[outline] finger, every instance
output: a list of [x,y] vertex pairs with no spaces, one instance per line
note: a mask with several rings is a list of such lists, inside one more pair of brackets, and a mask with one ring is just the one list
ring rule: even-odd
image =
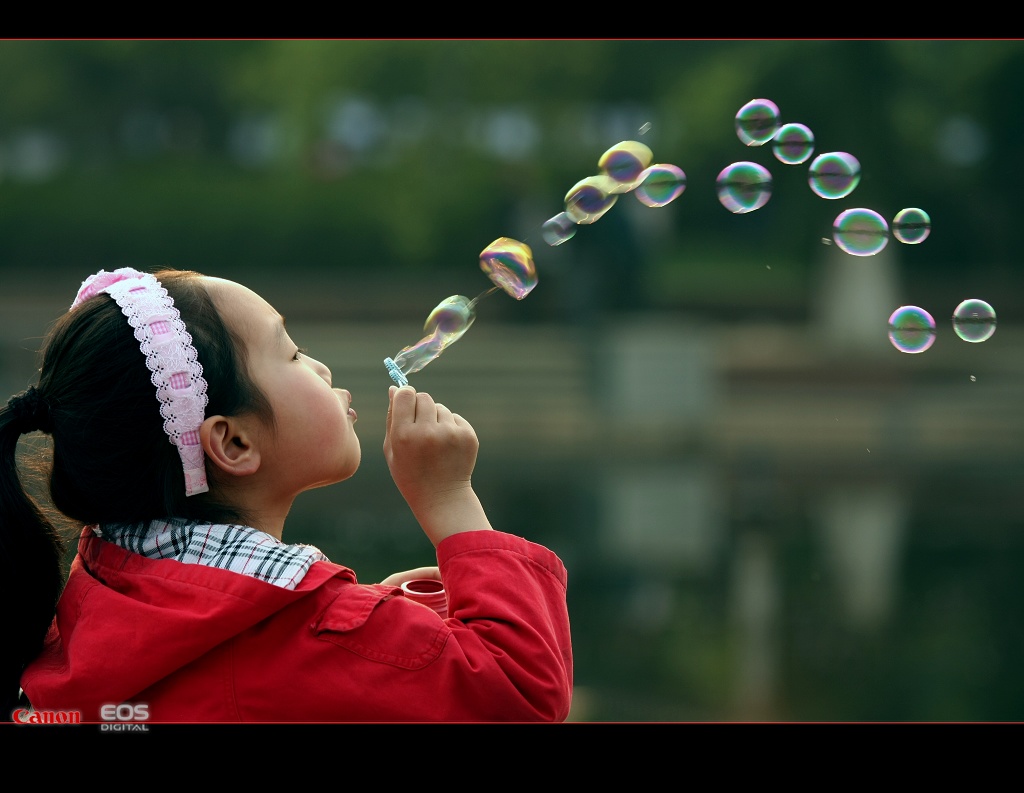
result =
[[390,400],[386,426],[385,445],[389,443],[396,426],[412,422],[415,414],[415,388],[406,385],[389,392]]
[[389,402],[386,417],[386,434],[390,433],[392,422],[393,406],[395,393],[398,387],[392,384],[389,388]]
[[452,415],[455,426],[467,434],[467,436],[478,437],[475,429],[471,423],[459,414],[453,414]]
[[417,394],[413,386],[407,385],[399,388],[395,391],[392,402],[392,409],[394,414],[393,421],[409,421],[414,420],[416,409]]
[[432,397],[427,392],[418,392],[415,396],[415,412],[413,421],[437,421],[437,413],[436,406]]

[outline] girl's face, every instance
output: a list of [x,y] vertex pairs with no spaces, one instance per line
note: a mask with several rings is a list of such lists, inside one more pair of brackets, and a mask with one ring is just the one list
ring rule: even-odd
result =
[[347,479],[357,471],[361,457],[360,444],[354,428],[357,416],[351,406],[352,396],[346,389],[332,388],[332,372],[322,363],[300,352],[287,333],[283,317],[258,294],[232,281],[206,277],[204,282],[225,323],[243,340],[247,351],[249,373],[272,407],[277,429],[263,428],[260,433],[260,471],[267,477],[267,484],[283,497],[293,497],[302,491]]

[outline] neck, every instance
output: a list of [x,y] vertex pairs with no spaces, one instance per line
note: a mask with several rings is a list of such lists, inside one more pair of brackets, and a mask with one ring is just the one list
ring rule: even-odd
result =
[[246,524],[283,541],[284,524],[296,496],[277,496],[265,489],[261,490],[248,482],[244,485],[231,488],[219,488],[218,498],[233,507],[244,517]]

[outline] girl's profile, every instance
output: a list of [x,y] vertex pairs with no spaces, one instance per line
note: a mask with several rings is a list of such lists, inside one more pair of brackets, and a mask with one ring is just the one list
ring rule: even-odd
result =
[[[44,337],[38,381],[0,407],[0,561],[10,629],[0,671],[0,713],[22,721],[27,713],[79,713],[82,721],[100,722],[111,712],[144,713],[148,722],[563,721],[569,714],[573,672],[564,565],[552,550],[492,526],[471,482],[480,440],[464,417],[408,385],[377,394],[351,394],[329,368],[296,345],[272,303],[241,284],[191,271],[122,268],[90,275]],[[292,542],[286,524],[294,500],[309,489],[342,484],[357,474],[363,454],[357,433],[359,400],[389,399],[383,453],[395,483],[436,552],[436,565],[395,573],[379,583],[361,583],[354,571],[310,545]],[[440,581],[447,599],[447,617],[407,596],[402,584],[424,578]],[[26,452],[21,436],[41,432],[47,441]],[[77,549],[69,571],[61,568],[67,547]],[[46,487],[29,486],[38,473]]]

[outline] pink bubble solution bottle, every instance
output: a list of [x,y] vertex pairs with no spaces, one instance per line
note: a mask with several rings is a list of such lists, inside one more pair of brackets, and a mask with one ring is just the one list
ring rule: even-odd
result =
[[448,612],[446,595],[441,581],[430,579],[413,579],[402,584],[401,588],[407,597],[431,608],[443,619],[447,618]]

